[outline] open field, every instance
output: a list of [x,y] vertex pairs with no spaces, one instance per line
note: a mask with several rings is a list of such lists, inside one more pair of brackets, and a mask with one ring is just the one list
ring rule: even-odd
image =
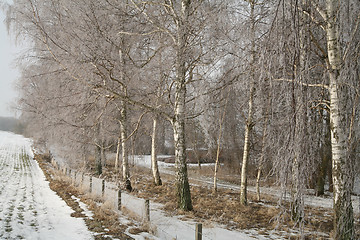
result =
[[45,179],[44,175],[38,164],[33,158],[31,147],[31,141],[19,135],[5,132],[0,132],[0,239],[75,239],[84,240],[93,239],[92,233],[88,229],[83,219],[69,216],[74,212],[58,195],[49,188],[49,184]]

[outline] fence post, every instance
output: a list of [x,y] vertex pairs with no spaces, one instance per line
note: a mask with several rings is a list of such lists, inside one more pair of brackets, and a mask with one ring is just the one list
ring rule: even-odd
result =
[[121,191],[119,188],[118,193],[118,206],[117,207],[120,212],[121,208]]
[[92,193],[92,176],[90,176],[90,188],[89,192]]
[[74,182],[75,186],[77,186],[78,178],[79,178],[79,174],[80,172],[79,171],[75,171],[75,177]]
[[146,199],[145,202],[145,222],[150,222],[150,203],[149,199]]
[[202,224],[200,223],[196,223],[195,230],[195,240],[202,240]]
[[102,196],[104,196],[105,192],[105,181],[106,180],[102,179]]

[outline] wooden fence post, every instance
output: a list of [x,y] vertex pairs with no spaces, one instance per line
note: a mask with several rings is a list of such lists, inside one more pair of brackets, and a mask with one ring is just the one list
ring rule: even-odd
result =
[[196,223],[195,232],[195,240],[202,240],[202,224],[200,223]]
[[105,181],[106,180],[102,179],[102,196],[104,196],[105,192]]
[[150,222],[150,202],[147,198],[145,201],[145,222]]
[[118,206],[117,207],[120,212],[121,208],[121,191],[119,188],[118,193]]
[[91,194],[92,190],[92,176],[90,176],[90,189],[89,191]]

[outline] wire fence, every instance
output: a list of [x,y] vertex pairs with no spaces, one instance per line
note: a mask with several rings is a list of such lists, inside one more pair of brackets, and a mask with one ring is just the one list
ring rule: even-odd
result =
[[[150,201],[145,199],[139,198],[127,193],[120,191],[116,183],[107,181],[103,179],[91,176],[79,171],[72,169],[65,165],[60,165],[54,158],[52,161],[52,165],[62,173],[70,178],[73,184],[82,188],[82,190],[98,198],[101,197],[104,202],[111,202],[114,210],[120,212],[123,206],[126,210],[131,212],[131,216],[136,215],[135,218],[143,222],[145,222],[155,226],[159,236],[160,234],[162,239],[168,240],[179,239],[189,239],[188,236],[192,233],[194,238],[192,239],[201,240],[216,240],[207,234],[203,234],[202,227],[195,227],[203,225],[191,222],[187,222],[171,217],[165,217],[165,215],[156,209],[150,210]],[[151,220],[150,216],[154,216],[156,213],[162,215]]]

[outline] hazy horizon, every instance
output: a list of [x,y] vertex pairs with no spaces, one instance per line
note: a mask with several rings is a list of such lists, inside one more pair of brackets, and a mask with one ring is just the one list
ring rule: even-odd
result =
[[2,10],[0,8],[0,54],[0,72],[1,76],[0,85],[0,116],[7,117],[16,117],[16,111],[11,109],[11,105],[14,105],[17,95],[15,88],[15,80],[19,74],[17,70],[14,65],[14,60],[15,62],[17,52],[19,51],[8,34],[4,21],[5,16]]

